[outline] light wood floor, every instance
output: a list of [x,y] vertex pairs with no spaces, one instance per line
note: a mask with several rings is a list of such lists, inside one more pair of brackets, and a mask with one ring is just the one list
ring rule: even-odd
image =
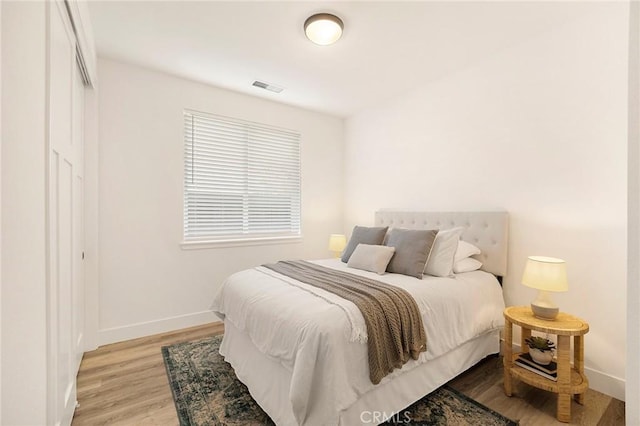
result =
[[[78,378],[78,405],[72,425],[177,425],[178,421],[161,353],[159,347],[183,341],[195,340],[224,332],[221,322],[105,346],[84,355]],[[490,357],[452,381],[451,386],[509,418],[520,421],[520,426],[564,424],[555,421],[556,402],[553,394],[532,388],[516,381],[514,388],[514,397],[505,397],[502,385],[502,366],[500,357]],[[572,406],[572,424],[589,425],[624,425],[624,403],[595,391],[588,390],[584,407],[574,402]]]
[[207,325],[104,346],[85,354],[82,361],[77,381],[77,397],[79,404],[76,410],[72,425],[178,425],[178,420],[161,353],[160,348],[177,342],[195,340],[222,333],[224,329],[222,323]]

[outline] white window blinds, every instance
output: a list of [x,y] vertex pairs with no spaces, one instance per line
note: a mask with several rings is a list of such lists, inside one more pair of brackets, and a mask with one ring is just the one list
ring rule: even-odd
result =
[[184,112],[185,158],[184,205],[184,241],[208,240],[212,241],[276,237],[299,236],[301,218],[300,135],[296,132],[235,119],[191,111]]

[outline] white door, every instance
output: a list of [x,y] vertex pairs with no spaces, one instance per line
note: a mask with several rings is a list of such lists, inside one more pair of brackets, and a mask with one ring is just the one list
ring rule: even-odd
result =
[[48,393],[49,407],[48,418],[51,425],[67,425],[71,423],[76,401],[76,376],[81,356],[84,305],[82,255],[83,228],[82,221],[82,195],[83,179],[82,130],[83,88],[76,62],[76,41],[63,1],[49,3],[49,149],[48,153],[49,159],[48,235],[49,277],[48,283],[49,313],[48,331],[49,339],[49,384]]

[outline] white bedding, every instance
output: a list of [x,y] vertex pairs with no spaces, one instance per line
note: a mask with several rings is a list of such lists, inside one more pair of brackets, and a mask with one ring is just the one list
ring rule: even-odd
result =
[[[291,373],[291,381],[288,396],[296,423],[301,425],[338,424],[338,413],[348,408],[375,386],[370,382],[367,359],[366,330],[362,316],[353,303],[262,268],[254,268],[237,273],[228,278],[213,303],[213,309],[235,328],[245,333],[257,350]],[[337,258],[314,262],[322,265],[375,279],[404,288],[414,296],[422,315],[427,337],[427,349],[418,360],[412,360],[383,379],[381,385],[421,364],[438,357],[477,337],[502,326],[504,305],[501,288],[493,275],[480,271],[459,274],[454,278],[441,278],[426,276],[421,280],[398,274],[379,275],[349,268]],[[268,412],[277,421],[277,413]]]

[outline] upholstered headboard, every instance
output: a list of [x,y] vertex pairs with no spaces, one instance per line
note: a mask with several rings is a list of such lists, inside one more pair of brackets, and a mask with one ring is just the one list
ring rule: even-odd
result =
[[448,229],[460,226],[465,228],[461,239],[475,245],[481,249],[482,253],[476,257],[484,264],[481,269],[501,277],[505,276],[507,272],[508,222],[508,213],[503,211],[479,212],[419,212],[392,210],[380,210],[375,213],[375,226],[384,226],[415,229]]

